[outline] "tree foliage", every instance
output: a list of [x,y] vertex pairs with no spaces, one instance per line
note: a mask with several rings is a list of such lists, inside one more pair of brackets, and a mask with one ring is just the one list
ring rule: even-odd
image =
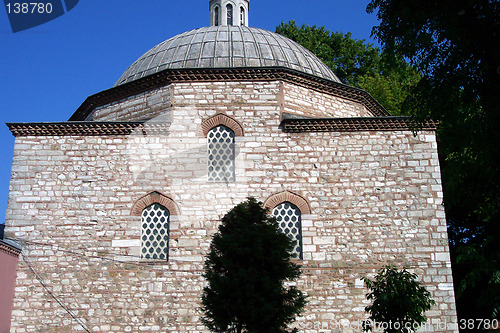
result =
[[248,200],[236,206],[223,217],[218,232],[214,235],[205,264],[204,276],[208,282],[208,286],[204,288],[202,298],[203,323],[213,332],[222,332],[275,333],[288,332],[287,327],[303,309],[306,303],[304,294],[295,287],[286,284],[300,277],[299,267],[291,261],[290,251],[293,246],[292,241],[285,235],[279,231],[276,220],[268,216],[261,203],[250,197]]
[[407,58],[424,76],[403,103],[403,112],[420,119],[430,116],[441,121],[438,139],[443,178],[444,200],[452,249],[454,278],[459,297],[458,302],[459,317],[491,318],[500,303],[500,288],[491,282],[499,270],[500,248],[500,179],[498,142],[500,142],[500,3],[496,0],[403,0],[372,0],[367,9],[371,12],[376,12],[381,24],[372,31],[383,46],[384,53]]
[[413,332],[415,327],[416,328],[428,320],[424,315],[435,303],[430,297],[430,293],[423,287],[419,283],[416,275],[411,273],[406,270],[398,270],[394,267],[386,267],[378,271],[377,275],[373,281],[364,277],[364,282],[370,291],[366,297],[373,303],[364,309],[370,314],[369,321],[365,322],[364,331],[371,331],[374,327],[373,323],[378,323],[387,333],[402,333]]
[[410,91],[420,80],[420,74],[412,67],[400,59],[390,56],[382,56],[380,50],[373,45],[353,38],[351,33],[332,32],[322,27],[303,25],[299,28],[293,20],[288,23],[282,23],[276,28],[276,32],[297,42],[311,51],[330,67],[343,83],[366,90],[390,112],[394,115],[400,115],[402,103]]

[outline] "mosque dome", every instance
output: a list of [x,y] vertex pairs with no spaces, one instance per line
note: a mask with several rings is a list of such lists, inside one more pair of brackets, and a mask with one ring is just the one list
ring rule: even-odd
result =
[[180,34],[157,45],[143,55],[129,67],[115,84],[117,86],[169,69],[252,68],[275,67],[282,67],[313,75],[325,79],[340,83],[340,81],[333,71],[311,52],[297,43],[279,34],[256,28],[252,28],[244,25],[213,25]]

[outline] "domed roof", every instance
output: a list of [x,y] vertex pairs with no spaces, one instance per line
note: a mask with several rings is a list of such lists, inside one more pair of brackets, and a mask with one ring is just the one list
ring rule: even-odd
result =
[[166,69],[223,68],[270,67],[285,67],[313,75],[340,83],[340,81],[330,68],[317,58],[313,53],[297,43],[276,33],[260,29],[243,26],[211,26],[189,31],[178,35],[159,44],[147,52],[129,67],[114,86],[121,85],[161,71]]

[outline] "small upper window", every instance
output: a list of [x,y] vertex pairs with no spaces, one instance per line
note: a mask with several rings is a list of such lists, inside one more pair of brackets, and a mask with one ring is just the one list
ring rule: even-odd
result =
[[303,259],[302,246],[301,217],[301,213],[298,207],[289,202],[283,202],[275,207],[272,212],[278,223],[280,231],[282,232],[290,238],[294,244],[291,254],[292,258],[297,259]]
[[219,8],[220,7],[216,6],[214,12],[214,24],[215,26],[219,26]]
[[213,182],[235,182],[235,135],[232,130],[222,125],[215,127],[209,131],[207,136],[208,146],[208,181]]
[[227,25],[233,26],[233,6],[230,4],[229,3],[226,7],[227,11]]
[[245,24],[245,10],[242,6],[240,9],[240,25],[244,26]]
[[169,210],[156,203],[145,208],[142,213],[141,228],[141,259],[168,260],[169,240],[169,224],[170,214]]

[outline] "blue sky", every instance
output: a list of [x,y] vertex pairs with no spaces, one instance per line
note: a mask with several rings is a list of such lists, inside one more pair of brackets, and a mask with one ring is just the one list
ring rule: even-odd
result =
[[[103,90],[111,88],[124,71],[140,56],[155,45],[182,32],[209,25],[208,0],[80,0],[79,4],[68,13],[46,24],[17,33],[12,33],[5,8],[0,8],[0,201],[0,224],[4,221],[7,203],[14,139],[4,122],[46,122],[67,120],[87,97]],[[357,0],[250,0],[249,25],[272,31],[279,23],[294,20],[299,24],[323,26],[332,31],[351,32],[353,37],[375,43],[370,37],[372,27],[378,24],[375,15],[367,14],[365,9],[369,1]]]

